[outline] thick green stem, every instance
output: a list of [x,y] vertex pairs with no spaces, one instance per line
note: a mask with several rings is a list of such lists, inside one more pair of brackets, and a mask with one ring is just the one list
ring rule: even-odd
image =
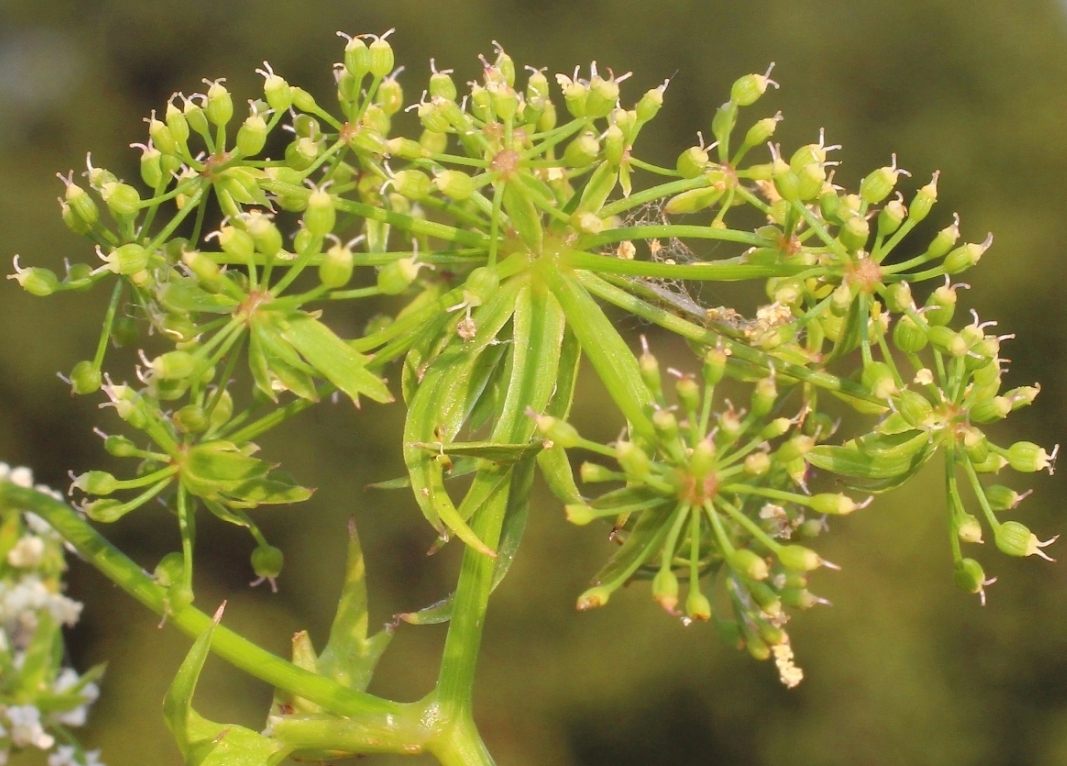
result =
[[[155,583],[140,567],[107,541],[68,505],[41,492],[16,486],[9,482],[0,482],[0,506],[31,511],[42,517],[93,566],[137,600],[161,616],[165,613],[166,590]],[[405,715],[406,706],[342,686],[330,679],[310,673],[274,655],[226,628],[220,626],[215,629],[212,639],[212,651],[235,666],[270,684],[312,701],[337,714],[356,716],[375,715]],[[198,636],[211,626],[211,617],[189,605],[167,615],[167,620],[188,635]]]

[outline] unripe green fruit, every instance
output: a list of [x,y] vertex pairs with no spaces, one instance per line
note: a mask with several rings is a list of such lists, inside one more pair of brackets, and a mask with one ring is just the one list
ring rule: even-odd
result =
[[322,284],[331,289],[336,289],[344,286],[350,281],[353,271],[354,263],[353,254],[348,247],[338,244],[329,249],[319,267],[318,275]]
[[394,56],[393,49],[383,35],[382,37],[376,39],[368,46],[369,56],[369,72],[373,78],[382,78],[389,74],[394,69]]
[[760,581],[765,580],[769,574],[769,569],[765,559],[747,548],[740,548],[733,551],[728,557],[728,563],[731,569],[743,576],[753,580]]
[[599,154],[600,146],[596,136],[590,132],[586,132],[569,143],[565,150],[563,159],[565,164],[574,168],[583,168],[593,163]]
[[637,103],[636,108],[637,119],[642,122],[646,122],[655,118],[663,104],[663,94],[667,85],[665,84],[656,88],[648,90]]
[[879,399],[886,399],[891,397],[899,391],[891,368],[885,362],[872,362],[863,369],[861,381],[864,386],[874,396]]
[[376,96],[376,101],[386,115],[390,116],[397,113],[403,108],[403,103],[404,99],[402,87],[396,79],[388,78],[383,81],[379,86]]
[[616,459],[628,477],[638,481],[648,476],[651,469],[651,463],[648,456],[642,448],[632,442],[619,442],[615,449]]
[[251,556],[252,568],[258,578],[271,579],[278,577],[282,569],[284,561],[284,553],[276,547],[268,545],[260,545],[253,552]]
[[408,288],[416,278],[420,265],[415,262],[413,258],[402,258],[385,265],[378,272],[377,285],[382,294],[391,295],[400,294]]
[[773,378],[769,377],[758,380],[754,387],[750,401],[751,411],[755,417],[762,417],[767,414],[772,410],[777,399],[778,394],[776,386]]
[[135,455],[138,451],[133,441],[126,437],[121,435],[108,435],[104,441],[104,449],[110,454],[117,457],[130,457]]
[[712,615],[712,610],[710,602],[703,592],[699,589],[695,583],[690,582],[686,603],[686,610],[687,616],[696,621],[706,622],[710,620]]
[[841,228],[838,234],[838,238],[845,247],[850,251],[856,251],[864,248],[870,236],[870,227],[868,221],[861,216],[852,216]]
[[258,114],[252,114],[244,121],[237,134],[236,141],[237,149],[243,157],[252,157],[258,155],[265,145],[267,137],[267,125],[263,117]]
[[777,553],[779,560],[783,566],[789,569],[797,570],[802,572],[811,571],[822,566],[825,562],[813,550],[797,545],[788,545],[781,548]]
[[15,279],[21,287],[32,295],[40,297],[45,297],[55,292],[60,287],[60,282],[56,274],[48,269],[37,267],[19,270],[14,274],[7,277],[11,279]]
[[433,183],[429,176],[421,171],[412,169],[397,171],[393,176],[392,184],[397,193],[410,200],[417,201],[422,199],[430,194]]
[[1004,511],[1014,509],[1019,503],[1029,492],[1021,494],[1003,485],[990,485],[985,488],[985,495],[993,511]]
[[669,567],[664,567],[658,571],[652,582],[651,589],[652,596],[657,600],[664,609],[670,613],[674,613],[678,603],[678,595],[679,587],[678,578]]
[[861,199],[869,204],[877,204],[889,196],[897,182],[899,174],[894,162],[893,166],[880,168],[872,172],[861,181],[860,188]]
[[982,530],[980,522],[974,515],[967,513],[961,513],[955,520],[956,533],[961,541],[969,543],[982,543]]
[[184,433],[199,433],[207,429],[209,425],[209,421],[206,413],[204,409],[198,405],[194,404],[189,404],[181,408],[174,414],[173,418],[174,422],[178,429]]
[[693,146],[681,153],[676,162],[676,168],[683,178],[689,179],[698,177],[704,172],[710,161],[707,149],[702,146]]
[[152,360],[151,371],[155,378],[161,380],[178,380],[190,377],[196,369],[197,361],[193,355],[185,351],[179,351],[166,352]]
[[579,504],[566,504],[564,510],[568,521],[578,526],[583,526],[588,524],[597,518],[596,510],[584,504]]
[[332,196],[324,190],[318,189],[310,194],[307,201],[307,207],[303,219],[305,229],[314,236],[324,236],[333,230],[336,220],[336,213]]
[[731,101],[739,106],[748,106],[754,103],[764,94],[769,84],[773,84],[768,77],[770,69],[767,74],[748,74],[735,81],[731,87]]
[[969,558],[964,558],[955,564],[954,581],[957,587],[968,593],[975,594],[980,593],[986,583],[984,570],[976,560]]
[[72,485],[88,494],[100,496],[104,496],[112,494],[117,488],[118,484],[116,479],[112,474],[102,471],[89,471],[78,476]]
[[127,243],[114,250],[106,256],[106,261],[110,270],[116,274],[131,275],[144,270],[148,264],[148,253],[144,247],[136,243]]
[[605,467],[598,464],[588,462],[584,462],[580,467],[580,478],[585,483],[598,483],[617,480],[618,474]]
[[714,469],[715,465],[716,450],[713,442],[708,438],[699,440],[693,448],[689,461],[689,471],[698,481],[703,479]]
[[1056,450],[1051,455],[1038,445],[1027,441],[1020,441],[1013,444],[1008,448],[1006,457],[1010,466],[1018,472],[1035,472],[1047,469],[1053,464]]
[[169,588],[179,582],[183,579],[184,565],[184,558],[182,553],[178,552],[172,552],[165,555],[155,567],[153,576],[157,584],[165,588]]
[[103,184],[100,193],[111,214],[117,218],[131,218],[137,215],[140,208],[140,198],[136,189],[129,185],[116,182],[111,182]]
[[555,444],[566,449],[576,447],[581,442],[581,438],[577,430],[570,424],[557,418],[546,415],[541,415],[536,417],[537,428],[544,436]]
[[208,121],[219,127],[226,125],[232,118],[233,112],[232,96],[222,83],[222,79],[212,83],[208,90],[205,111]]
[[95,367],[90,361],[84,360],[77,363],[74,367],[70,375],[73,393],[80,395],[85,395],[93,393],[101,388],[102,380],[102,376],[100,370]]
[[436,176],[433,183],[443,194],[456,201],[462,201],[471,197],[476,189],[472,176],[462,171],[452,170],[444,170]]

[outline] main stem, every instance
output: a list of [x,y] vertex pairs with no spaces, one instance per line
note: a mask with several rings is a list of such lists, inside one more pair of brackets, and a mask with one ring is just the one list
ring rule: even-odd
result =
[[[91,564],[129,594],[190,636],[197,637],[210,627],[212,619],[191,605],[169,613],[166,606],[167,592],[138,566],[96,531],[68,505],[41,492],[17,486],[9,482],[0,482],[0,508],[32,511],[44,519]],[[408,717],[408,706],[345,687],[330,679],[306,671],[282,659],[222,626],[218,626],[213,633],[211,650],[218,655],[256,678],[312,701],[337,714],[356,716],[374,716],[386,719],[399,716]]]

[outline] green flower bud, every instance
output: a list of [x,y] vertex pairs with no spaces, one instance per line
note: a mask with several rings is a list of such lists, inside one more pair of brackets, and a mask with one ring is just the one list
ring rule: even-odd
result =
[[822,559],[815,551],[799,545],[788,545],[780,548],[777,552],[778,559],[784,567],[802,572],[811,571],[822,566],[835,567]]
[[655,118],[663,104],[663,95],[668,85],[669,81],[665,81],[662,85],[656,88],[648,90],[637,103],[636,108],[637,119],[643,123],[651,120]]
[[715,468],[715,459],[716,451],[714,443],[708,437],[697,442],[694,446],[691,453],[689,461],[689,471],[698,481],[703,479]]
[[858,504],[845,494],[836,493],[823,493],[812,496],[809,501],[810,508],[818,513],[834,515],[847,515],[859,508],[865,507],[866,504]]
[[980,594],[987,583],[984,571],[980,564],[975,559],[965,558],[956,563],[954,573],[954,581],[957,587],[970,594]]
[[861,381],[864,387],[872,393],[877,399],[887,399],[898,393],[899,389],[892,371],[888,365],[882,362],[872,362],[863,369]]
[[605,80],[598,75],[594,74],[591,79],[585,106],[586,117],[601,118],[606,117],[615,107],[619,97],[619,88],[618,81],[613,78]]
[[632,442],[621,441],[617,444],[615,449],[616,459],[627,475],[632,480],[639,481],[648,476],[651,469],[651,464],[648,456],[642,448]]
[[882,237],[888,236],[897,231],[907,215],[907,210],[904,205],[900,200],[893,200],[886,204],[879,214],[877,227],[878,235]]
[[658,399],[662,398],[661,375],[658,360],[649,351],[646,338],[642,335],[641,340],[643,349],[642,353],[638,358],[640,374],[644,383],[649,390]]
[[819,197],[820,212],[825,220],[837,225],[842,225],[847,220],[852,217],[851,211],[847,210],[841,198],[832,186],[828,184],[824,188]]
[[[316,101],[310,93],[302,88],[293,85],[290,90],[293,102],[292,105],[295,109],[305,113],[311,113],[318,110],[318,106]],[[310,135],[317,138],[320,134],[317,121],[310,119],[306,123],[315,126],[315,131]],[[368,107],[364,114],[366,119],[372,108],[380,112],[380,107]],[[299,125],[300,121],[299,116],[294,126],[297,127],[297,135],[302,135]],[[307,115],[299,115],[302,117]]]
[[[154,147],[163,154],[176,155],[179,151],[179,144],[166,124],[155,117],[154,110],[151,118],[147,120],[149,127],[149,136]],[[172,110],[179,116],[186,127],[188,132],[188,123],[180,111],[171,104],[168,108],[168,113]]]
[[254,112],[243,123],[237,132],[236,143],[238,152],[245,157],[252,157],[258,155],[262,150],[266,142],[267,134],[267,125],[262,116]]
[[824,599],[820,599],[806,589],[801,587],[788,587],[782,589],[779,594],[782,603],[787,606],[798,609],[807,610],[820,603],[826,603]]
[[101,371],[89,361],[84,360],[77,363],[70,374],[70,380],[72,387],[72,393],[80,395],[87,395],[95,392],[101,387],[102,381]]
[[602,585],[600,586],[595,586],[587,590],[579,596],[576,606],[578,610],[583,611],[600,607],[608,603],[613,590],[607,586]]
[[394,70],[394,54],[391,46],[386,39],[393,30],[389,30],[380,37],[375,38],[373,42],[368,46],[369,58],[369,73],[376,78],[383,78]]
[[845,224],[840,229],[838,233],[838,238],[841,242],[850,252],[854,252],[863,249],[867,244],[870,234],[870,228],[869,223],[863,216],[853,216],[847,220]]
[[937,199],[937,182],[940,171],[935,171],[932,180],[918,191],[912,202],[909,212],[909,219],[917,223],[925,219],[929,213]]
[[209,135],[209,124],[203,106],[192,99],[197,98],[202,100],[206,97],[200,96],[195,96],[192,98],[183,98],[183,102],[182,113],[191,129],[201,135]]
[[321,246],[323,239],[321,236],[314,234],[305,227],[300,230],[294,239],[294,249],[299,255],[316,254],[321,250]]
[[676,168],[683,178],[690,179],[702,175],[710,162],[707,148],[702,146],[697,146],[691,147],[680,154],[676,162]]
[[750,401],[751,411],[754,417],[762,417],[771,411],[777,399],[778,393],[773,377],[766,377],[757,381],[754,387]]
[[153,576],[157,584],[164,588],[168,588],[182,581],[184,572],[184,555],[180,552],[172,552],[164,556],[160,561],[155,568]]
[[195,404],[189,404],[181,408],[174,414],[173,419],[175,425],[182,433],[199,433],[206,430],[209,425],[207,414],[203,408]]
[[921,393],[905,389],[900,391],[896,398],[896,407],[907,423],[916,427],[921,427],[928,424],[933,414],[933,407],[929,400]]
[[292,95],[290,86],[286,80],[275,74],[268,63],[264,61],[264,69],[256,69],[257,73],[264,77],[264,96],[271,109],[277,112],[283,112],[289,109],[292,103]]
[[953,356],[960,357],[964,356],[970,347],[961,334],[943,326],[932,326],[929,331],[929,338],[931,342],[936,348]]
[[220,267],[208,256],[198,251],[187,251],[182,254],[182,261],[199,280],[205,284],[209,284],[217,281],[220,276]]
[[741,576],[758,581],[765,580],[769,574],[769,568],[765,559],[747,548],[738,548],[728,555],[727,562],[730,567]]
[[143,271],[148,265],[148,253],[144,247],[135,243],[127,243],[114,250],[104,257],[108,269],[114,273],[124,275],[131,275]]
[[1009,555],[1021,557],[1035,554],[1049,561],[1054,560],[1044,553],[1041,549],[1053,543],[1057,538],[1055,537],[1047,541],[1041,541],[1024,525],[1015,521],[1010,521],[1001,525],[996,529],[995,536],[996,545],[1003,552]]
[[[347,38],[347,43],[344,50],[344,66],[347,72],[351,74],[357,84],[371,71],[371,56],[368,46],[360,37],[350,37],[339,32],[338,35]],[[387,71],[391,71],[391,65]]]
[[982,244],[969,243],[955,249],[946,256],[943,263],[946,274],[958,274],[976,265],[986,250],[992,245],[993,237],[990,233]]
[[787,464],[803,458],[814,448],[815,442],[812,437],[804,434],[797,434],[783,444],[775,453],[774,458],[780,463]]
[[803,201],[813,200],[818,197],[826,182],[826,174],[823,166],[815,163],[810,163],[797,172],[797,198]]
[[679,586],[678,578],[669,567],[664,567],[658,571],[652,582],[651,589],[652,595],[668,613],[674,614],[677,607]]
[[92,198],[84,189],[73,183],[71,178],[56,174],[65,183],[65,194],[64,198],[76,218],[83,222],[85,226],[91,228],[99,219],[99,210]]
[[[185,150],[190,133],[190,128],[188,120],[183,111],[173,104],[173,95],[168,103],[165,113],[166,128],[170,138],[177,144],[177,148]],[[178,151],[167,151],[157,143],[157,147],[165,154],[170,155],[178,154]]]
[[792,425],[792,421],[784,416],[773,420],[765,426],[760,433],[760,438],[769,441],[777,438],[785,434]]
[[[455,101],[458,95],[456,86],[451,76],[451,70],[438,71],[434,69],[429,81],[428,91],[431,98],[441,98],[448,101]],[[431,66],[434,64],[431,59]]]
[[333,230],[336,219],[336,213],[332,196],[323,189],[316,189],[308,197],[306,210],[303,218],[304,228],[314,236],[324,236]]
[[702,367],[702,377],[707,385],[713,386],[719,383],[725,373],[727,358],[725,351],[721,348],[710,348],[705,352]]
[[680,193],[669,199],[663,208],[663,212],[667,215],[689,214],[703,210],[715,204],[723,195],[723,190],[714,186],[709,186],[690,190]]
[[205,114],[209,122],[220,127],[225,125],[232,119],[233,113],[232,96],[223,84],[224,78],[214,81],[205,81],[209,86],[206,99]]
[[890,311],[896,313],[903,313],[908,310],[914,310],[915,306],[910,287],[906,282],[898,282],[887,286],[885,294],[886,304]]
[[140,162],[140,174],[142,179],[146,185],[154,189],[160,184],[164,176],[161,161],[162,154],[152,145],[131,144],[131,147],[140,148],[142,151]]
[[1023,493],[1019,493],[1003,485],[991,485],[985,488],[985,494],[990,506],[993,511],[1003,511],[1012,510],[1017,507],[1024,498],[1029,495],[1031,491]]
[[689,376],[680,377],[676,382],[676,393],[679,401],[686,410],[691,412],[697,410],[700,404],[700,388],[695,379]]
[[130,457],[136,455],[138,451],[133,441],[126,437],[121,435],[108,435],[104,440],[104,449],[110,454],[117,457]]
[[567,110],[573,117],[578,118],[586,116],[586,106],[589,90],[585,84],[561,74],[557,74],[556,79],[562,90]]
[[448,141],[448,135],[444,132],[438,132],[427,130],[423,130],[420,136],[418,144],[427,152],[432,153],[443,153],[447,151]]
[[770,470],[772,462],[770,457],[766,452],[758,451],[750,454],[744,459],[743,468],[745,473],[752,476],[763,476]]
[[104,496],[112,494],[118,487],[117,479],[111,474],[103,471],[90,471],[79,476],[72,483],[72,488],[76,488],[88,494],[99,496]]
[[[308,137],[300,137],[289,144],[285,151],[285,160],[287,165],[294,170],[301,171],[308,169],[318,156],[322,147],[319,141]],[[357,137],[363,138],[365,131],[358,131],[350,143],[354,143]]]
[[955,222],[951,225],[943,229],[935,236],[927,250],[927,256],[932,259],[940,258],[946,255],[958,239],[960,234],[959,227],[959,218],[956,214]]
[[871,173],[862,180],[860,186],[860,198],[868,204],[877,204],[889,196],[897,182],[899,174],[903,172],[896,167],[896,156],[893,154],[891,166],[879,168]]
[[32,295],[43,297],[50,295],[59,289],[60,283],[56,274],[48,269],[37,267],[23,269],[19,267],[18,256],[13,259],[15,274],[8,275],[7,279],[15,279],[21,287]]
[[168,352],[153,359],[151,363],[151,371],[154,378],[161,380],[175,380],[188,378],[194,373],[197,367],[197,360],[193,355],[185,351],[179,351]]
[[1009,463],[1003,456],[990,452],[985,462],[977,463],[973,463],[972,466],[976,472],[983,473],[996,473]]
[[957,293],[954,287],[947,285],[936,289],[929,297],[924,307],[923,318],[931,325],[940,326],[947,325],[953,316],[957,300]]
[[395,78],[387,78],[380,83],[376,96],[376,102],[381,108],[385,114],[391,116],[400,111],[403,107],[404,97],[402,87]]
[[618,474],[601,465],[584,461],[580,467],[580,474],[581,480],[585,483],[598,483],[617,480]]
[[747,131],[744,141],[744,146],[760,146],[767,142],[774,134],[777,124],[782,118],[780,112],[773,117],[765,118],[758,121]]
[[1006,392],[1004,396],[1010,400],[1013,411],[1029,405],[1035,400],[1041,389],[1040,385],[1036,384],[1033,386],[1024,386],[1015,388]]
[[395,295],[404,292],[414,281],[422,264],[417,264],[413,258],[402,258],[382,266],[378,273],[377,280],[377,286],[382,293],[388,295]]
[[653,425],[661,439],[668,442],[672,441],[677,438],[678,432],[678,424],[677,419],[670,410],[663,409],[659,409],[654,411],[651,418]]
[[969,543],[982,543],[982,530],[980,522],[974,515],[964,512],[958,515],[954,521],[957,536],[961,541]]
[[567,504],[564,508],[567,520],[571,523],[580,526],[586,525],[598,518],[597,513],[594,509],[584,504],[575,503],[573,504]]
[[546,415],[540,415],[535,417],[538,431],[555,444],[567,449],[576,447],[580,443],[581,438],[577,430],[570,424],[557,418]]
[[397,171],[392,178],[392,184],[395,190],[405,198],[415,201],[422,199],[431,193],[433,183],[429,176],[421,171],[412,169]]
[[1036,444],[1026,441],[1019,441],[1009,447],[1005,456],[1010,466],[1018,472],[1035,472],[1049,469],[1051,473],[1058,450],[1058,444],[1050,454]]
[[605,134],[604,148],[606,160],[614,167],[618,167],[622,162],[626,148],[626,138],[622,129],[616,124],[612,124],[607,130]]
[[124,316],[115,317],[112,327],[111,334],[111,339],[114,344],[119,347],[130,347],[138,341],[140,336],[136,321],[132,317]]
[[433,185],[437,188],[446,196],[457,201],[462,201],[471,197],[476,189],[472,176],[462,171],[454,170],[444,170],[434,178]]
[[336,289],[344,286],[350,281],[353,271],[354,262],[352,252],[349,247],[338,243],[329,249],[319,267],[318,275],[322,284],[331,289]]
[[687,616],[693,620],[704,622],[711,620],[712,610],[710,602],[704,593],[691,581],[688,591],[686,602],[686,610]]
[[140,196],[135,188],[127,184],[116,182],[108,182],[101,187],[100,194],[112,215],[118,218],[131,218],[137,215],[140,208]]
[[581,168],[586,167],[594,162],[600,153],[600,143],[592,132],[585,132],[569,143],[564,152],[563,160],[566,165],[575,168]]
[[269,258],[276,256],[282,250],[283,240],[280,231],[269,215],[256,211],[252,211],[243,218],[247,232],[252,238],[256,250]]
[[251,556],[251,565],[256,576],[260,578],[270,580],[278,577],[282,569],[284,561],[284,553],[276,547],[260,544],[253,552]]
[[388,140],[385,144],[386,152],[391,156],[400,157],[404,159],[413,160],[422,158],[426,156],[426,152],[421,144],[417,141],[411,139],[400,137]]
[[491,109],[498,119],[505,121],[513,120],[518,109],[518,95],[513,88],[499,83],[491,83],[487,87],[490,97]]
[[983,423],[991,423],[1004,418],[1012,411],[1012,404],[1010,399],[1004,396],[996,396],[977,402],[970,410],[970,418],[972,422]]
[[752,74],[743,76],[734,82],[731,88],[731,101],[738,106],[748,106],[756,102],[765,92],[769,84],[778,88],[778,84],[768,78],[774,66],[773,61],[764,75]]
[[248,262],[254,258],[255,244],[253,237],[247,232],[232,226],[225,226],[219,230],[218,239],[221,247],[224,252],[239,261]]

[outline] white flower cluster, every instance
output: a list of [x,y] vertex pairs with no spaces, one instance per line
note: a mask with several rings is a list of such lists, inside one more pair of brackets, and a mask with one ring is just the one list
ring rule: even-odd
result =
[[[69,667],[53,668],[43,679],[38,676],[31,682],[22,678],[34,644],[47,636],[38,637],[39,629],[54,631],[74,625],[80,616],[82,605],[62,594],[60,575],[65,569],[62,538],[40,516],[24,511],[18,520],[18,537],[0,561],[0,766],[4,766],[12,749],[33,748],[49,752],[47,766],[102,766],[98,751],[86,751],[75,743],[57,745],[55,727],[77,727],[85,724],[89,707],[98,697],[99,687]],[[61,499],[60,493],[42,485],[34,486],[32,472],[27,468],[0,463],[0,481],[35,489]],[[43,698],[49,701],[46,713],[33,702]]]

